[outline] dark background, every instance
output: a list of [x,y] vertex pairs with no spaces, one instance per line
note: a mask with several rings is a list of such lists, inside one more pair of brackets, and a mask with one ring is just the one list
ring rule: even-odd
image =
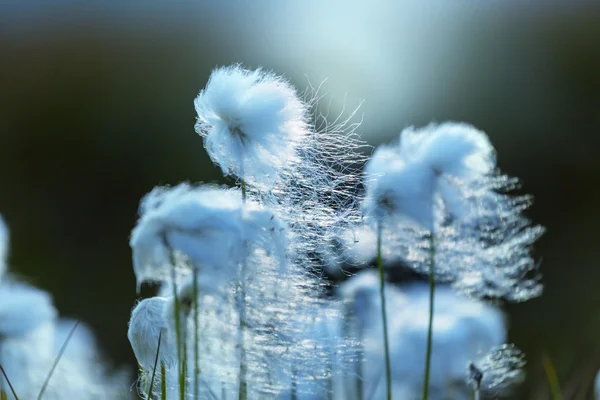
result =
[[154,1],[110,2],[26,1],[0,2],[0,210],[12,230],[11,268],[54,295],[56,305],[64,315],[83,319],[95,329],[107,353],[117,363],[134,363],[126,333],[130,310],[136,298],[128,239],[140,197],[155,185],[191,181],[218,181],[221,173],[207,159],[201,140],[193,131],[195,116],[192,102],[215,66],[240,62],[249,67],[264,66],[288,77],[300,90],[329,78],[324,88],[333,96],[332,113],[355,108],[364,98],[362,136],[373,145],[392,139],[404,126],[451,119],[469,122],[488,133],[498,151],[499,167],[523,180],[525,190],[537,199],[528,215],[549,229],[536,248],[546,285],[543,297],[509,307],[511,340],[528,353],[529,375],[523,398],[548,398],[541,361],[544,354],[551,356],[566,393],[589,383],[600,364],[600,303],[597,226],[600,222],[600,2],[455,1],[442,3],[307,1],[158,2]]

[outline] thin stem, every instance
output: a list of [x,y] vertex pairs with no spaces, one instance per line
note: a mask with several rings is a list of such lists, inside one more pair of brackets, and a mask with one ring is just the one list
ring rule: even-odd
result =
[[430,370],[432,347],[433,326],[434,308],[435,280],[435,238],[433,232],[429,236],[430,263],[429,264],[429,315],[427,344],[423,392],[423,400],[427,400],[429,393],[429,386]]
[[477,387],[474,391],[474,400],[480,400],[480,389],[478,388]]
[[[186,371],[185,360],[185,355],[183,354],[183,342],[180,315],[180,305],[177,292],[176,275],[175,271],[176,261],[172,251],[169,250],[172,268],[171,269],[174,304],[174,313],[176,336],[177,352],[179,368],[179,384],[180,400],[185,400],[185,375]],[[170,248],[167,242],[167,248]]]
[[157,368],[159,357],[160,347],[161,345],[162,329],[159,333],[157,348],[155,359],[152,372],[151,379],[148,391],[147,399],[150,399],[151,397],[152,392],[154,384],[155,376]]
[[385,357],[386,378],[387,400],[392,400],[391,377],[391,370],[387,322],[387,316],[385,298],[385,282],[383,265],[382,254],[382,222],[379,220],[377,231],[377,264],[379,272],[380,282],[381,311],[382,315],[384,343]]
[[[5,379],[6,380],[9,387],[15,400],[18,400],[18,396],[17,396],[15,391],[2,365],[0,365],[0,370]],[[5,393],[2,389],[2,393],[5,397],[6,395]]]
[[198,297],[197,268],[193,268],[193,289],[194,329],[194,399],[199,398],[199,383],[198,381],[200,372],[199,357],[199,318]]
[[[247,373],[245,341],[244,334],[246,325],[245,316],[246,307],[245,296],[245,282],[246,258],[245,257],[240,265],[239,272],[240,281],[237,295],[239,314],[239,326],[238,341],[240,349],[239,387],[238,396],[238,400],[247,400],[247,379],[246,377]],[[246,182],[241,180],[242,201],[245,205],[247,199]],[[247,247],[246,242],[243,246]]]
[[562,396],[558,378],[557,375],[556,370],[550,358],[547,354],[544,354],[542,360],[547,379],[552,397],[553,400],[562,400]]
[[161,361],[161,400],[166,400],[167,398],[167,381],[166,370],[165,365],[163,361]]
[[291,393],[290,400],[297,400],[297,373],[296,371],[295,364],[292,364],[292,369],[291,374],[292,372],[291,381]]
[[40,400],[42,397],[47,387],[54,372],[72,337],[80,323],[80,321],[77,321],[69,333],[58,354],[45,380],[37,399]]
[[246,362],[246,354],[244,334],[246,324],[245,319],[245,291],[243,279],[244,266],[245,262],[243,262],[240,267],[241,277],[238,294],[239,322],[238,340],[240,348],[240,357],[239,380],[239,386],[238,399],[243,400],[247,399]]
[[363,390],[364,392],[363,385],[363,364],[364,350],[362,330],[358,331],[359,339],[358,337],[359,342],[358,359],[356,363],[356,386],[357,400],[363,400]]

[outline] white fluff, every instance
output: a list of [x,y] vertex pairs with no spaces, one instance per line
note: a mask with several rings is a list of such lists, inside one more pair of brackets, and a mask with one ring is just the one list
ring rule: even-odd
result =
[[166,298],[158,297],[153,297],[139,302],[135,307],[132,312],[127,336],[129,340],[138,363],[144,372],[153,371],[159,338],[161,335],[161,345],[159,359],[159,369],[160,367],[160,362],[164,362],[167,368],[177,364],[177,360],[176,347],[172,333],[168,331],[168,326],[163,317],[165,312],[165,308],[169,304]]
[[296,145],[301,142],[308,130],[307,117],[307,106],[300,100],[293,87],[282,78],[261,69],[250,71],[238,65],[214,69],[206,86],[195,99],[194,103],[198,118],[195,126],[196,132],[204,138],[204,144],[211,159],[220,166],[225,175],[234,175],[248,183],[259,187],[270,186],[278,177],[278,170],[294,157]]
[[382,145],[375,152],[365,168],[367,176],[367,190],[364,206],[365,211],[378,219],[391,215],[402,215],[414,220],[430,231],[434,231],[436,195],[440,196],[448,212],[455,217],[461,218],[471,213],[468,202],[463,199],[466,195],[464,191],[465,187],[481,180],[493,171],[495,167],[494,150],[485,133],[469,125],[460,123],[446,123],[439,125],[432,124],[420,130],[408,128],[402,132],[397,143],[388,146]]
[[197,187],[181,184],[172,188],[156,188],[142,200],[140,208],[141,217],[133,230],[130,242],[133,252],[133,261],[138,287],[145,280],[163,281],[169,277],[175,267],[184,269],[199,268],[199,284],[203,290],[215,291],[221,287],[224,282],[229,281],[237,276],[238,263],[254,249],[259,248],[278,257],[282,265],[285,257],[285,229],[270,211],[252,202],[243,203],[240,190],[221,188],[207,185]]
[[[463,387],[466,367],[484,352],[503,343],[505,339],[505,323],[502,313],[490,305],[458,295],[446,287],[439,287],[436,291],[433,330],[433,345],[430,382],[432,393],[447,394],[447,387],[458,385],[459,392],[469,393],[467,386]],[[390,342],[390,355],[394,388],[417,395],[422,388],[428,325],[429,292],[426,284],[413,284],[400,288],[388,283],[386,287],[386,306],[388,318],[388,331]],[[353,277],[341,287],[340,294],[351,307],[358,323],[357,328],[364,338],[365,360],[363,364],[365,396],[375,393],[383,396],[385,385],[384,354],[379,292],[379,279],[375,271],[367,270]],[[431,399],[443,398],[435,396]]]
[[[32,399],[37,397],[56,357],[73,325],[73,321],[59,320],[49,295],[41,290],[10,278],[4,280],[0,286],[0,363],[5,370],[19,398],[24,399]],[[127,397],[129,375],[121,371],[114,372],[106,366],[98,353],[90,331],[82,325],[82,331],[73,335],[65,352],[60,360],[44,395],[44,399],[54,400],[65,399],[98,400],[109,398],[114,399],[123,399]],[[0,378],[0,386],[11,400],[13,396],[4,378]]]

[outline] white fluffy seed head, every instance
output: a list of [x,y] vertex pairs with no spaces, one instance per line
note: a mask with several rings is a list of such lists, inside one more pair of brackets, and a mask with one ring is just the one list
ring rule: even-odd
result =
[[300,99],[292,86],[282,78],[261,69],[247,70],[238,65],[216,68],[212,73],[206,86],[194,101],[195,108],[198,116],[195,128],[197,133],[203,137],[205,146],[212,161],[219,165],[225,175],[233,175],[252,185],[259,187],[270,187],[278,178],[278,170],[289,162],[295,155],[296,147],[306,135],[308,130],[307,107]]
[[463,218],[470,214],[469,203],[463,199],[467,196],[465,190],[487,178],[495,169],[494,150],[485,133],[463,123],[446,123],[439,125],[432,124],[421,129],[407,128],[402,132],[398,141],[390,146],[383,145],[376,150],[365,168],[367,178],[367,192],[363,207],[367,214],[379,219],[392,215],[402,215],[415,221],[430,231],[434,230],[436,218],[435,208],[438,195],[446,209],[453,217]]
[[137,360],[144,371],[152,371],[158,347],[159,335],[161,339],[160,354],[160,361],[164,361],[166,366],[171,366],[177,363],[176,351],[172,347],[167,324],[164,318],[165,309],[169,303],[166,298],[154,297],[140,301],[133,310],[129,324],[128,335],[127,335]]
[[[484,352],[503,343],[506,335],[506,328],[502,312],[485,303],[459,295],[446,286],[441,286],[436,290],[431,378],[431,390],[445,393],[449,385],[462,381],[466,365]],[[416,283],[399,287],[389,283],[385,287],[392,374],[394,383],[403,386],[414,395],[422,388],[422,384],[428,326],[429,289],[426,284]],[[379,300],[379,278],[375,270],[366,270],[352,277],[341,286],[340,295],[355,313],[357,333],[364,338],[365,359],[366,365],[382,365],[384,350],[382,338],[381,304]],[[365,387],[380,388],[386,384],[381,382],[381,371],[363,368],[364,373]]]
[[37,327],[50,322],[57,318],[57,312],[52,303],[52,298],[47,292],[10,278],[6,278],[0,286],[0,337],[5,336],[19,336],[33,330]]
[[130,242],[133,252],[133,263],[138,285],[147,280],[164,281],[171,275],[173,267],[188,273],[195,267],[199,270],[199,284],[203,290],[215,291],[222,283],[236,277],[238,263],[248,252],[259,248],[268,253],[276,255],[284,264],[285,252],[285,228],[271,212],[257,204],[249,201],[244,203],[240,191],[236,189],[229,189],[208,185],[193,187],[186,184],[182,184],[171,188],[156,188],[142,200],[140,208],[141,215],[137,225],[133,230]]

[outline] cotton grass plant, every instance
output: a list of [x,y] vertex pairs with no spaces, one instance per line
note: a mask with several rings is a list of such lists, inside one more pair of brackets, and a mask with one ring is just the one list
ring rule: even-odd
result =
[[7,271],[8,229],[0,218],[0,301],[0,364],[3,372],[0,378],[0,392],[3,399],[13,400],[22,399],[80,399],[84,400],[119,399],[127,399],[130,378],[128,373],[108,365],[101,355],[91,330],[82,323],[60,317],[58,312],[54,306],[50,294],[25,282],[20,278]]
[[[300,94],[283,78],[263,69],[249,70],[237,65],[215,69],[194,103],[198,117],[195,127],[212,161],[237,184],[234,188],[188,183],[154,189],[140,201],[140,217],[130,237],[137,283],[156,280],[161,286],[158,296],[137,303],[132,313],[128,336],[141,369],[140,396],[146,399],[374,399],[445,398],[450,395],[458,399],[509,391],[516,380],[517,370],[522,366],[504,344],[507,333],[503,314],[488,299],[524,301],[541,293],[540,281],[530,247],[543,232],[521,215],[532,200],[508,194],[517,182],[497,171],[495,152],[486,134],[465,123],[448,123],[404,130],[395,144],[378,147],[370,158],[364,155],[368,148],[357,134],[356,111],[345,117],[332,118],[320,108],[323,98],[320,86]],[[398,263],[427,277],[429,284],[396,285],[386,280]],[[362,271],[336,289],[331,277],[350,265]]]

